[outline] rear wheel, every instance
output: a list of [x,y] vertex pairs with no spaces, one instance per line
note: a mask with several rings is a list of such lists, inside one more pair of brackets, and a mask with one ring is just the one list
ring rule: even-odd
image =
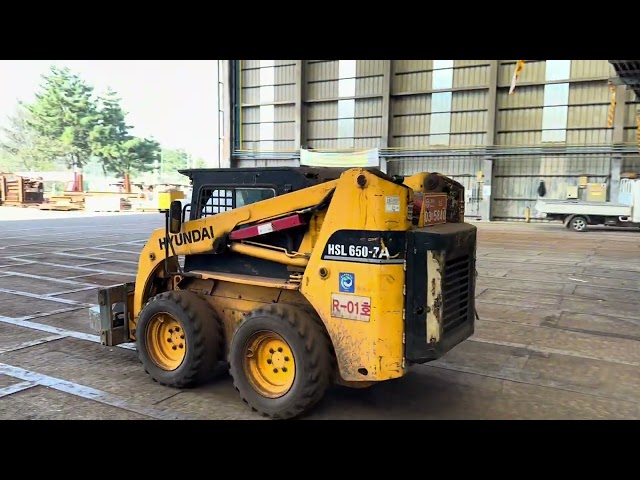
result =
[[572,218],[569,224],[571,229],[577,232],[583,232],[587,230],[588,222],[586,218],[581,216],[577,216]]
[[207,302],[197,294],[189,291],[168,291],[153,297],[141,312],[136,329],[137,347],[139,357],[149,375],[160,384],[177,388],[190,387],[207,380],[211,377],[223,351],[223,332],[221,323]]
[[307,412],[323,397],[332,377],[332,350],[324,327],[316,317],[300,309],[287,305],[269,305],[255,310],[246,316],[236,331],[230,346],[230,373],[243,400],[262,415],[276,419],[287,419],[299,416]]

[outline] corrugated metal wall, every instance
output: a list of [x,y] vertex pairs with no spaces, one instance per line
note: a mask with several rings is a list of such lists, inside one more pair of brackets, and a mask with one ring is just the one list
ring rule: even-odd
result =
[[548,198],[564,198],[567,186],[576,184],[578,176],[586,175],[594,182],[607,181],[614,158],[622,158],[622,171],[640,171],[640,158],[637,154],[637,121],[638,101],[630,91],[618,98],[615,129],[607,125],[611,96],[608,79],[616,74],[607,60],[527,60],[514,95],[508,95],[516,60],[242,60],[240,66],[241,76],[239,126],[241,142],[236,143],[235,164],[240,166],[296,164],[300,147],[320,150],[380,148],[390,173],[404,174],[427,170],[447,174],[464,184],[469,191],[467,213],[476,216],[483,189],[475,178],[485,159],[493,159],[492,214],[495,219],[523,219],[527,208],[535,202],[540,181],[544,180]]

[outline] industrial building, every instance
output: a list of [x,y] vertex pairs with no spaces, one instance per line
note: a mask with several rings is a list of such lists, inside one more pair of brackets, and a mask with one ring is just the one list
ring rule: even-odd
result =
[[624,61],[594,60],[527,60],[512,95],[509,90],[517,60],[229,60],[225,66],[229,78],[224,121],[227,144],[224,150],[233,166],[299,165],[301,149],[326,152],[378,149],[382,169],[392,174],[409,174],[421,171],[439,171],[461,182],[467,189],[466,216],[471,220],[524,220],[537,199],[540,182],[544,182],[547,199],[566,199],[567,189],[581,182],[606,183],[610,197],[615,197],[621,173],[640,170],[638,146],[638,97],[617,71],[625,70]]

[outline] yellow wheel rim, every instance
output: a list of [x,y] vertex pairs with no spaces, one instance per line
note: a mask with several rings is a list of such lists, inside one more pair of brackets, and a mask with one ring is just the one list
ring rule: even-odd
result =
[[168,313],[157,313],[151,319],[146,331],[146,341],[147,351],[152,361],[163,370],[170,371],[176,370],[182,363],[185,357],[187,348],[185,334],[184,330],[180,323]]
[[246,343],[243,354],[243,369],[247,378],[253,389],[266,398],[279,398],[288,392],[292,386],[295,378],[295,360],[291,349],[286,341],[279,335],[273,332],[261,331],[253,334]]

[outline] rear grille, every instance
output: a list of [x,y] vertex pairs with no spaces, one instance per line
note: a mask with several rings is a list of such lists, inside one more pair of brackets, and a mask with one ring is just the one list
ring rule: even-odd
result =
[[469,297],[471,277],[470,258],[469,254],[459,257],[445,260],[444,274],[442,280],[443,312],[442,320],[443,324],[443,329],[445,333],[453,329],[466,321],[469,313]]

